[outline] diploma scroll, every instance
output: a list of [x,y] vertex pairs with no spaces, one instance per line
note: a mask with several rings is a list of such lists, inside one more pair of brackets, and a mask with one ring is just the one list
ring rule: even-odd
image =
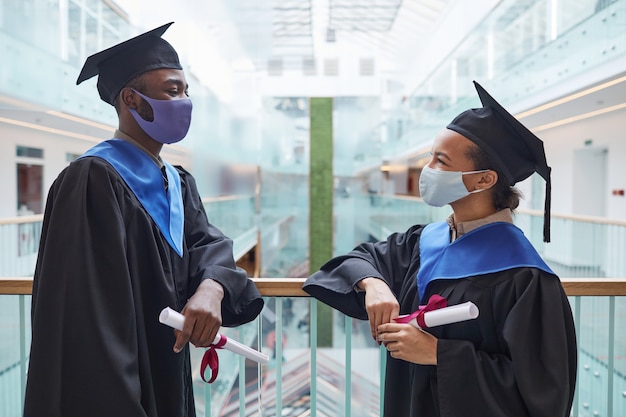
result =
[[[222,348],[245,357],[261,364],[266,364],[270,361],[268,356],[253,349],[235,340],[226,337],[220,334],[217,334],[213,343],[213,345],[221,344]],[[167,306],[160,312],[159,319],[160,322],[178,330],[182,330],[185,318],[183,315]],[[225,338],[225,344],[223,341]]]
[[418,316],[420,313],[423,315],[422,320],[427,328],[464,321],[477,318],[479,315],[479,310],[477,306],[470,301],[464,303],[436,309],[424,312],[418,311],[412,314],[400,316],[394,320],[399,323],[407,323],[419,328],[423,327],[418,324]]

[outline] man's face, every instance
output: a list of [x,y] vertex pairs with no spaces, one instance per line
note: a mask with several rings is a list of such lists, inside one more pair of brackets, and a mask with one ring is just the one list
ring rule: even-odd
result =
[[[175,100],[185,98],[189,96],[188,91],[188,84],[182,70],[174,69],[158,69],[147,72],[142,75],[142,83],[144,87],[140,92],[148,97],[159,100]],[[137,109],[138,114],[145,120],[150,121],[154,120],[152,109],[145,100],[142,99]]]

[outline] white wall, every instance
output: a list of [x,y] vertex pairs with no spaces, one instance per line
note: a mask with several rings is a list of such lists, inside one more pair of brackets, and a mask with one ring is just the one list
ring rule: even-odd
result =
[[[67,165],[66,154],[70,153],[80,155],[98,142],[78,139],[4,123],[0,123],[0,175],[2,179],[0,191],[0,218],[13,217],[17,215],[17,171],[16,167],[19,160],[16,156],[16,146],[24,146],[43,149],[43,204],[45,204],[48,190],[58,175]],[[182,165],[191,171],[189,151],[184,147],[167,145],[162,152],[162,157],[169,162],[176,165]],[[103,135],[102,140],[110,139]]]
[[544,141],[548,163],[552,168],[552,212],[578,214],[573,211],[572,201],[574,193],[584,193],[588,190],[578,188],[572,181],[574,169],[585,170],[584,166],[574,167],[573,162],[574,150],[584,148],[586,140],[591,140],[594,147],[604,147],[608,148],[607,161],[607,189],[605,198],[606,212],[606,217],[611,219],[626,220],[626,196],[613,196],[610,192],[614,189],[626,189],[626,110],[621,110],[537,133]]
[[17,216],[17,167],[16,146],[24,146],[44,149],[43,162],[43,200],[45,204],[48,189],[58,174],[66,165],[66,152],[80,154],[95,143],[73,139],[65,139],[61,136],[21,127],[5,124],[0,124],[0,135],[2,139],[0,143],[0,175],[2,179],[2,197],[0,201],[0,218]]

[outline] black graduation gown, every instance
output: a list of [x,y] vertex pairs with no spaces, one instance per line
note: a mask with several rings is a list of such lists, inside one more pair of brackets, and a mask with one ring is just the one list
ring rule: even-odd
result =
[[204,278],[213,278],[224,287],[222,318],[224,326],[236,326],[252,320],[261,312],[263,301],[255,285],[234,263],[231,241],[208,222],[193,177],[180,167],[176,168],[180,176],[184,209],[184,234],[182,259],[170,246],[131,190],[108,162],[96,157],[85,157],[74,162],[59,175],[50,190],[46,206],[32,297],[32,341],[25,404],[25,417],[70,417],[75,416],[156,417],[195,416],[188,345],[179,355],[173,352],[174,330],[158,322],[159,312],[168,305],[179,312]]
[[[417,365],[388,356],[385,384],[384,417],[489,417],[560,417],[569,416],[575,388],[577,359],[575,330],[570,307],[558,277],[538,269],[523,267],[500,272],[458,279],[432,280],[424,292],[424,300],[428,300],[433,293],[446,297],[449,306],[472,300],[478,306],[480,313],[478,319],[426,329],[438,339],[438,366]],[[416,310],[420,303],[416,282],[416,275],[420,266],[419,241],[423,226],[413,226],[405,233],[391,234],[386,242],[364,243],[348,254],[331,260],[305,281],[304,290],[316,298],[350,316],[365,320],[364,293],[354,291],[354,284],[366,277],[377,277],[386,281],[400,302],[400,314],[408,314]]]

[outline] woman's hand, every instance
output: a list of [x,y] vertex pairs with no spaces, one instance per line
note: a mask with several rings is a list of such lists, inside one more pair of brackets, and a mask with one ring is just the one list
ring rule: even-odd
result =
[[438,340],[432,335],[409,324],[391,323],[383,324],[378,327],[378,342],[384,344],[390,353],[391,357],[422,365],[437,365],[437,346]]
[[390,323],[392,319],[398,317],[399,311],[399,304],[391,290],[384,280],[376,278],[365,278],[357,284],[358,288],[365,291],[365,306],[369,318],[372,337],[379,342],[377,336],[377,329],[381,324]]

